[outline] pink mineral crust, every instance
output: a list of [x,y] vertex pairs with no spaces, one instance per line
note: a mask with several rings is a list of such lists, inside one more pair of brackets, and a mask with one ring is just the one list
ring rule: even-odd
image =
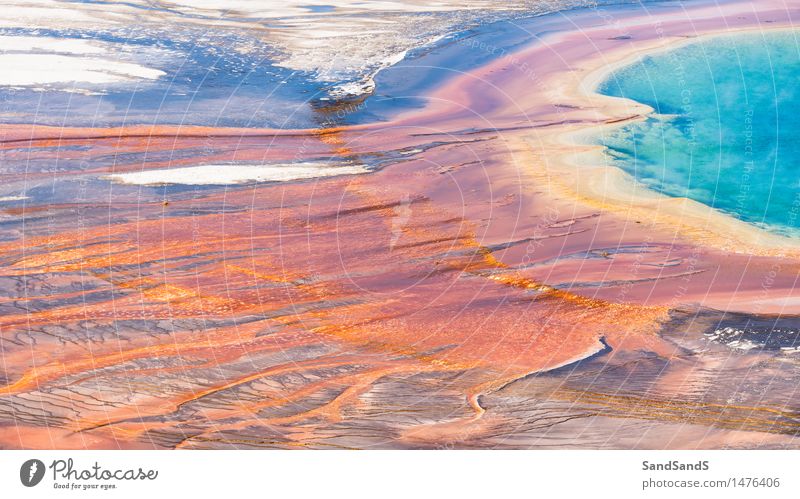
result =
[[[579,23],[435,88],[423,109],[407,111],[389,122],[321,130],[268,130],[154,126],[107,129],[0,126],[4,157],[86,162],[87,170],[4,172],[6,178],[40,182],[205,164],[299,162],[329,158],[329,163],[366,164],[366,159],[393,153],[398,157],[372,173],[293,182],[258,183],[158,199],[109,196],[106,204],[36,203],[3,208],[2,216],[26,220],[25,232],[2,229],[2,243],[0,339],[3,364],[0,391],[0,448],[174,448],[275,447],[279,448],[530,447],[692,448],[797,446],[797,370],[780,378],[780,367],[757,368],[772,357],[766,353],[735,354],[720,344],[699,352],[702,323],[675,322],[677,313],[797,314],[800,310],[797,245],[687,202],[629,190],[625,177],[591,162],[592,149],[571,139],[582,131],[642,117],[642,106],[594,95],[586,87],[601,71],[644,51],[666,47],[691,37],[732,30],[781,28],[800,20],[798,5],[768,1],[679,6],[651,15],[642,8],[580,14]],[[200,150],[177,159],[110,163],[101,158]],[[741,372],[772,384],[769,395],[730,380]],[[596,375],[573,376],[574,364],[582,359],[601,359]],[[591,158],[578,165],[575,155],[587,152]]]

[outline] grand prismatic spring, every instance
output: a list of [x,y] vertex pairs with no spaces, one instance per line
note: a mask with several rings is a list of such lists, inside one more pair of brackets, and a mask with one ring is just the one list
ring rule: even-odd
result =
[[55,0],[2,0],[0,31],[0,448],[101,449],[300,448],[615,448],[800,448],[800,275],[798,149],[799,2],[794,0],[651,2],[304,2],[193,1],[70,2]]

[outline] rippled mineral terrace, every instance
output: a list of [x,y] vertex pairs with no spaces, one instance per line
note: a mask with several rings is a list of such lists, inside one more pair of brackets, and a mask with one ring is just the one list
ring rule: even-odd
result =
[[[258,82],[225,81],[230,65],[200,73],[224,88],[187,91],[194,74],[170,63],[177,52],[191,68],[246,51],[220,47],[217,56],[187,55],[179,42],[134,50],[131,39],[75,37],[40,25],[91,16],[123,21],[138,2],[110,3],[100,16],[94,3],[31,2],[3,13],[0,60],[29,68],[4,84],[0,131],[0,448],[664,448],[799,447],[800,311],[798,243],[683,199],[662,196],[633,186],[621,171],[596,162],[599,147],[578,139],[587,130],[640,120],[649,110],[630,101],[594,94],[591,86],[611,70],[640,55],[710,33],[789,27],[800,18],[800,2],[687,2],[589,8],[441,32],[443,39],[378,74],[368,70],[353,78],[376,78],[359,97],[341,100],[315,73],[285,89],[277,83],[266,108],[247,108],[263,89]],[[220,13],[215,1],[185,1],[147,7],[142,14],[219,28],[280,17],[254,9]],[[83,60],[65,87],[14,53]],[[481,62],[422,83],[423,77],[465,59]],[[264,63],[281,79],[286,65],[303,66],[285,55]],[[260,114],[287,111],[294,126],[274,126]],[[184,108],[170,108],[170,92],[189,92]],[[312,13],[340,9],[354,20],[345,2],[329,2]],[[171,81],[161,102],[152,87]],[[123,66],[98,63],[100,55]]]

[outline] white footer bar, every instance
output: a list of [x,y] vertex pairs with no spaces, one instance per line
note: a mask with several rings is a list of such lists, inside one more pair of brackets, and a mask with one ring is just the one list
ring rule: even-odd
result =
[[514,497],[576,497],[580,494],[607,497],[614,493],[624,497],[717,497],[800,497],[800,451],[583,451],[0,451],[0,498],[104,497],[123,498],[200,496],[205,497],[303,497],[350,498],[417,497],[499,498]]

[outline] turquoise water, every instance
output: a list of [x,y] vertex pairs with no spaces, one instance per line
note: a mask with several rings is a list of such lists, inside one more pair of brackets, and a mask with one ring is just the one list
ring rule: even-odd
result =
[[611,75],[598,89],[603,94],[627,98],[652,106],[657,113],[644,121],[605,132],[598,140],[606,146],[610,161],[650,187],[667,195],[690,198],[772,231],[797,235],[800,227],[800,72],[800,32],[779,32],[727,35],[708,39],[648,57]]

